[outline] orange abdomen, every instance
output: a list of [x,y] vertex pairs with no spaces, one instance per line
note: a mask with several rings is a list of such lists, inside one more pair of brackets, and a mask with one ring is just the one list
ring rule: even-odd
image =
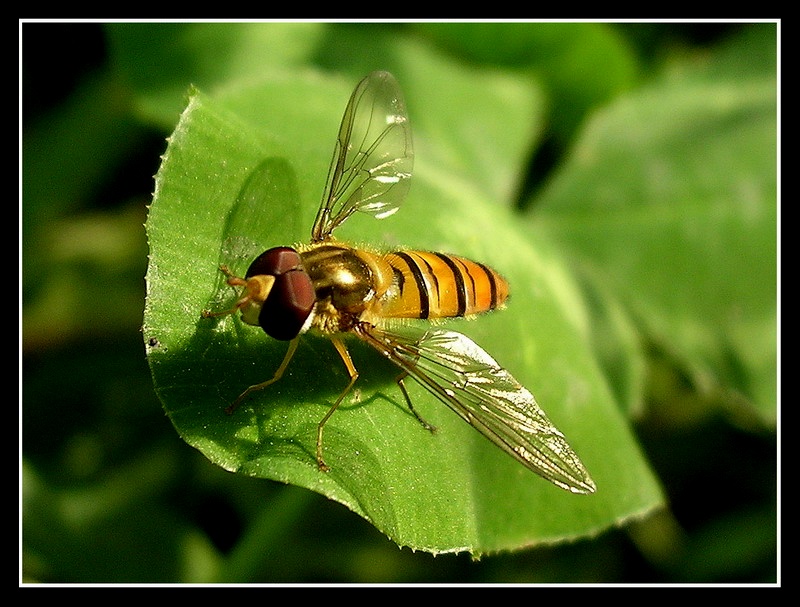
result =
[[399,318],[434,318],[459,317],[489,311],[503,304],[508,296],[508,284],[505,279],[492,269],[482,264],[457,256],[439,253],[415,251],[402,251],[385,255],[383,259],[391,266],[397,288],[383,303],[382,316]]

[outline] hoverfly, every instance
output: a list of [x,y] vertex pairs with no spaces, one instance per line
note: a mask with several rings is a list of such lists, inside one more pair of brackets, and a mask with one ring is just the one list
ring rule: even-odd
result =
[[320,471],[329,469],[323,458],[323,428],[359,378],[343,337],[352,334],[373,347],[401,370],[396,381],[410,410],[426,429],[434,429],[415,411],[403,380],[413,378],[491,441],[533,471],[562,488],[577,493],[593,493],[596,486],[577,455],[539,407],[531,393],[472,340],[460,333],[436,327],[386,326],[385,319],[438,319],[476,315],[502,306],[508,295],[508,284],[494,269],[456,255],[408,250],[380,253],[355,248],[334,238],[333,232],[356,211],[386,218],[399,208],[409,187],[413,158],[410,126],[400,88],[391,73],[379,71],[369,74],[356,86],[344,112],[321,204],[312,228],[310,243],[294,248],[282,246],[266,250],[251,263],[244,277],[235,276],[225,265],[219,266],[231,287],[239,290],[234,307],[221,311],[203,311],[204,318],[240,312],[243,322],[260,327],[271,337],[289,342],[286,355],[271,379],[249,387],[225,410],[230,413],[248,396],[280,380],[297,349],[300,336],[310,330],[329,338],[345,365],[350,380],[317,426],[316,459]]

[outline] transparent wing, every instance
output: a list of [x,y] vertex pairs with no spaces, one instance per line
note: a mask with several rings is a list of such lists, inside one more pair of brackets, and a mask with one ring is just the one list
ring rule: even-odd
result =
[[359,325],[355,333],[390,359],[490,440],[530,469],[560,487],[576,493],[593,493],[596,487],[589,474],[562,434],[550,421],[537,404],[532,394],[472,340],[459,333],[442,329],[420,330],[404,328],[402,332],[390,332],[367,325]]
[[312,229],[312,243],[324,240],[355,211],[361,211],[382,219],[396,211],[407,193],[413,164],[413,150],[410,126],[401,91],[394,77],[389,72],[375,71],[364,78],[355,88],[344,112],[321,204]]

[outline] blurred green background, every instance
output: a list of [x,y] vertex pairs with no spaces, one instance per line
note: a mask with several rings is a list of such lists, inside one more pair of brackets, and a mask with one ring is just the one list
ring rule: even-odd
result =
[[[668,351],[649,349],[640,406],[630,411],[631,423],[669,499],[668,508],[645,519],[579,542],[472,560],[466,555],[433,555],[402,550],[345,508],[303,489],[230,474],[214,466],[178,438],[154,394],[140,333],[144,301],[147,249],[143,227],[157,169],[191,82],[207,90],[276,66],[358,73],[360,41],[403,38],[462,63],[529,75],[547,95],[547,125],[531,151],[530,171],[518,179],[519,205],[531,211],[593,116],[659,78],[694,74],[708,63],[735,84],[756,73],[775,76],[776,30],[775,24],[492,24],[470,26],[422,24],[121,24],[25,23],[21,25],[22,123],[21,291],[22,295],[21,522],[22,580],[32,582],[398,582],[770,583],[777,580],[777,485],[775,403],[733,403],[725,390],[704,390]],[[613,351],[614,342],[597,346]]]

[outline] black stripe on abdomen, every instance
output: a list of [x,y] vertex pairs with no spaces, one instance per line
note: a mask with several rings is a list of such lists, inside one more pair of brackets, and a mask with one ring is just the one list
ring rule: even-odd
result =
[[394,254],[403,260],[407,265],[410,272],[416,283],[419,293],[420,312],[419,317],[426,320],[430,314],[430,301],[427,286],[422,272],[415,260],[408,254],[402,251],[399,251]]
[[450,256],[440,253],[433,253],[445,263],[452,272],[455,285],[456,285],[457,309],[456,316],[462,317],[466,314],[467,306],[467,290],[465,281],[463,271]]

